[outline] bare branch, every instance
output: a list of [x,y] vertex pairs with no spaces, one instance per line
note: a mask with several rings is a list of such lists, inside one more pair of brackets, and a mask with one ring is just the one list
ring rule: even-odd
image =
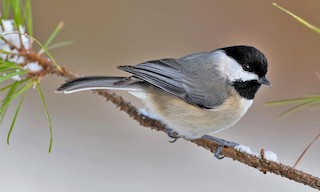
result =
[[[221,154],[232,159],[249,166],[257,169],[263,173],[269,172],[309,186],[316,189],[320,190],[320,178],[307,173],[305,173],[292,167],[279,163],[271,161],[266,160],[264,157],[264,150],[261,150],[262,158],[239,151],[233,148],[225,147],[221,150]],[[152,119],[140,113],[137,108],[113,92],[105,90],[95,90],[94,93],[104,97],[108,101],[110,101],[114,104],[121,110],[127,113],[131,117],[140,123],[140,125],[159,131],[166,132],[166,127],[162,122]],[[63,77],[67,79],[73,79],[81,76],[62,67],[59,69],[55,66],[47,59],[43,56],[35,57],[36,52],[27,52],[25,56],[30,59],[39,59],[39,60],[46,71],[43,75],[52,74],[58,75]],[[193,140],[187,140],[214,153],[218,145],[212,141],[204,139],[197,139]]]

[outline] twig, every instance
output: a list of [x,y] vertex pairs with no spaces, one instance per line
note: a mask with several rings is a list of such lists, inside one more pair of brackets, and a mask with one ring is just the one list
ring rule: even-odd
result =
[[5,38],[4,36],[0,36],[0,37],[4,42],[10,46],[10,48],[18,50],[20,49],[14,44],[10,41]]
[[17,30],[18,30],[19,39],[20,43],[20,49],[25,49],[25,47],[22,40],[22,36],[19,26]]
[[[279,163],[256,157],[256,156],[241,152],[233,148],[224,147],[221,152],[221,154],[232,159],[240,162],[257,169],[263,172],[268,172],[285,177],[289,179],[309,186],[316,189],[320,189],[320,178],[319,178],[307,173],[305,173],[292,167]],[[95,90],[93,92],[106,98],[107,101],[110,101],[114,104],[121,110],[127,113],[131,117],[137,121],[142,125],[146,127],[150,127],[152,129],[165,132],[166,128],[165,128],[164,124],[159,121],[150,118],[139,113],[137,108],[125,100],[121,97],[110,91],[102,90]],[[204,139],[197,139],[195,140],[189,140],[189,141],[214,153],[218,145],[211,141]],[[75,73],[70,72],[65,68],[61,71],[54,68],[50,68],[50,73],[62,76],[68,79],[72,79],[76,78],[80,76]]]
[[[224,157],[228,157],[239,162],[247,165],[251,167],[255,168],[264,173],[270,172],[275,174],[306,185],[316,189],[320,190],[320,178],[296,169],[292,167],[279,163],[273,161],[269,161],[264,158],[262,158],[239,151],[233,148],[224,147],[221,152]],[[143,127],[148,127],[154,130],[166,132],[166,128],[164,124],[158,120],[152,119],[138,112],[137,108],[113,92],[105,90],[93,90],[94,93],[104,97],[108,101],[110,101],[114,104],[121,110],[127,113],[131,117],[140,123]],[[46,65],[44,75],[48,74],[52,74],[56,75],[61,76],[67,79],[73,79],[81,76],[62,67],[59,69],[43,56],[35,57],[35,52],[30,51],[25,53],[25,57],[35,59],[40,59],[42,67]],[[198,139],[194,140],[187,140],[214,153],[218,145],[212,141],[204,139]],[[260,151],[264,155],[264,151]]]

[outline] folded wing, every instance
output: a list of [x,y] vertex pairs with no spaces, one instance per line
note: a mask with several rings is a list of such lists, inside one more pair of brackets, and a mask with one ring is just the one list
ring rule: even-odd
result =
[[165,59],[146,62],[135,66],[120,66],[119,69],[131,73],[135,77],[145,81],[194,105],[205,108],[213,108],[216,106],[221,104],[227,97],[228,88],[225,83],[225,79],[220,76],[215,65],[208,55],[210,53],[199,53],[196,55],[192,55],[179,59]]

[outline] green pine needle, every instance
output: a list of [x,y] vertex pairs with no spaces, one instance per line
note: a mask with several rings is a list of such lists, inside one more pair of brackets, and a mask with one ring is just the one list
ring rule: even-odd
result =
[[9,18],[10,10],[10,0],[2,0],[2,19],[7,19]]
[[9,84],[11,85],[8,85],[4,87],[1,88],[0,91],[1,92],[6,90],[12,87],[14,84]]
[[[4,87],[0,88],[0,92],[2,92],[10,88],[15,84],[13,83],[11,84],[10,84]],[[25,79],[20,81],[21,84],[26,81],[30,79]]]
[[46,42],[43,47],[47,48],[48,50],[48,47],[58,34],[60,32],[64,25],[65,24],[61,21],[57,26],[50,36],[49,37],[47,41]]
[[33,37],[29,35],[25,34],[21,34],[16,32],[11,32],[13,33],[8,33],[2,36],[3,37],[7,35],[14,34],[18,34],[23,35],[31,39],[36,42],[47,55],[55,66],[59,69],[58,70],[62,71],[62,68],[58,65],[56,61],[48,50],[48,48],[43,45],[40,41]]
[[9,74],[7,74],[3,76],[0,77],[0,83],[3,81],[10,79],[15,76],[18,75],[24,75],[28,73],[28,72],[24,70],[19,70],[21,71],[15,71]]
[[23,25],[21,11],[21,1],[19,0],[10,0],[11,4],[11,7],[13,12],[14,22],[17,29],[18,29],[20,25],[21,26]]
[[306,102],[305,102],[295,106],[282,113],[279,117],[280,118],[284,117],[292,113],[302,109],[308,107],[313,104],[314,104],[315,100],[311,100]]
[[306,97],[291,99],[275,101],[269,102],[265,104],[268,106],[276,106],[292,104],[296,104],[305,102],[314,101],[320,101],[320,96],[318,95],[317,95],[310,97]]
[[2,124],[4,118],[8,108],[8,105],[5,103],[8,103],[9,98],[10,100],[11,95],[15,93],[19,85],[19,82],[17,81],[13,83],[12,84],[5,97],[1,102],[0,109],[0,115],[1,119],[0,120],[0,124]]
[[0,60],[0,67],[5,68],[22,69],[20,66],[13,62]]
[[31,0],[26,0],[25,3],[25,9],[24,14],[25,12],[25,17],[27,25],[27,30],[29,35],[32,36],[33,36],[33,26],[32,13],[31,4]]
[[315,32],[319,34],[320,34],[320,28],[317,27],[311,24],[305,20],[290,11],[275,3],[271,4],[273,5],[279,9],[292,17],[296,20],[310,29]]
[[[17,75],[24,76],[24,79],[20,81],[15,81],[11,84],[0,87],[0,93],[6,92],[6,94],[0,102],[0,117],[2,122],[7,112],[8,107],[19,97],[20,100],[16,109],[7,137],[7,144],[11,143],[10,142],[10,138],[21,108],[23,102],[28,90],[34,85],[36,86],[46,113],[49,124],[50,135],[49,152],[50,154],[52,147],[53,136],[52,129],[52,123],[42,91],[38,80],[31,79],[25,76],[28,72],[27,70],[24,70],[16,63],[5,60],[0,59],[0,83],[4,82],[8,80]],[[59,24],[50,36],[47,41],[44,45],[37,40],[33,36],[33,24],[32,17],[31,0],[2,0],[2,14],[0,17],[0,25],[2,25],[2,19],[10,19],[9,16],[13,16],[14,23],[16,32],[0,35],[0,39],[4,40],[4,36],[12,34],[17,34],[21,37],[23,35],[27,37],[32,41],[36,42],[41,48],[39,54],[45,53],[49,57],[52,62],[58,69],[58,70],[62,70],[60,66],[59,66],[48,50],[53,49],[71,44],[71,41],[65,41],[54,44],[51,44],[52,42],[61,30],[63,26],[63,22],[60,22]],[[25,26],[26,25],[28,34],[24,34],[20,33],[19,28],[21,26]],[[0,49],[0,53],[3,54],[11,55],[11,52],[6,52]]]
[[7,137],[7,143],[9,146],[10,141],[10,137],[14,126],[18,116],[19,112],[20,112],[20,108],[27,92],[24,92],[21,97],[20,101],[17,108],[15,112],[15,114],[10,127]]
[[48,121],[49,125],[50,137],[49,147],[48,151],[50,154],[52,147],[53,136],[52,129],[52,124],[51,120],[47,107],[46,103],[44,99],[43,93],[41,88],[39,82],[36,81],[35,84],[36,82],[36,86],[42,102],[44,107],[45,111]]
[[73,44],[73,42],[71,41],[62,41],[51,45],[47,47],[48,50],[52,50],[58,48],[66,46]]
[[11,70],[15,69],[19,69],[23,70],[20,66],[14,63],[11,63],[8,62],[4,63],[0,63],[0,69],[1,69],[0,73],[2,73],[3,70],[10,70],[11,68]]
[[29,82],[24,85],[23,86],[23,87],[19,89],[17,88],[22,85],[21,84],[19,81],[16,81],[15,83],[8,92],[6,96],[0,103],[1,103],[0,110],[0,116],[4,117],[4,116],[9,105],[17,98],[26,91],[31,88],[32,84],[32,83]]
[[[280,115],[280,117],[283,117],[290,113],[291,113],[306,107],[311,107],[318,106],[320,103],[320,95],[314,94],[307,97],[292,99],[277,101],[270,102],[265,105],[270,106],[275,106],[293,104],[299,104],[289,109]],[[320,34],[320,28],[317,27],[311,24],[307,21],[288,10],[279,5],[275,3],[272,3],[272,5],[292,17],[297,21],[303,25],[307,27],[313,31],[319,34]]]
[[314,95],[310,97],[305,97],[293,99],[283,100],[278,101],[274,101],[266,103],[266,106],[279,106],[283,105],[296,104],[296,106],[290,108],[286,111],[282,113],[279,117],[280,118],[284,117],[291,113],[307,107],[312,107],[317,105],[320,104],[320,95]]
[[58,65],[56,61],[46,47],[39,41],[35,38],[31,36],[24,34],[22,35],[24,35],[36,42],[47,55],[55,66],[56,66],[58,70],[62,71],[62,68]]
[[[10,53],[10,52],[2,50],[0,50],[0,53],[9,55]],[[2,21],[1,20],[1,22],[2,22]]]

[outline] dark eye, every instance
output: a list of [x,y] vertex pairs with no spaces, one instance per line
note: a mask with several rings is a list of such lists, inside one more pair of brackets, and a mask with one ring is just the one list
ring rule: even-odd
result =
[[245,65],[243,66],[244,70],[249,71],[251,69],[250,65],[246,64],[248,65]]

